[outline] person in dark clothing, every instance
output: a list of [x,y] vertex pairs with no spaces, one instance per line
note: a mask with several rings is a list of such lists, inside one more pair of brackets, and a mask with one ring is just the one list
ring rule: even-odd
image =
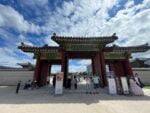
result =
[[68,84],[67,84],[69,89],[71,89],[71,77],[69,75],[68,80]]
[[145,86],[140,79],[138,74],[136,72],[135,74],[135,80],[138,86],[142,88]]
[[16,90],[16,94],[20,93],[19,92],[20,87],[21,83],[21,80],[20,80],[17,85]]
[[35,80],[33,81],[31,87],[32,85],[32,89],[36,89],[34,88],[38,89],[37,81]]
[[56,81],[56,74],[53,78],[53,87],[55,87]]
[[77,89],[77,84],[78,80],[77,82],[77,78],[78,77],[74,76],[74,88]]

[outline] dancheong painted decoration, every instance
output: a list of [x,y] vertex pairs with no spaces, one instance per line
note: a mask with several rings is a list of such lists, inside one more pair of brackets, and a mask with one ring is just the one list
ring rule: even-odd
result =
[[39,86],[42,86],[46,84],[46,79],[49,73],[48,73],[51,69],[51,65],[56,64],[60,64],[61,66],[61,71],[64,72],[64,86],[66,86],[67,77],[68,69],[68,60],[76,58],[77,60],[78,58],[91,59],[92,61],[92,73],[95,74],[99,75],[101,79],[101,87],[103,87],[107,85],[105,64],[109,65],[110,69],[113,70],[116,75],[120,77],[123,76],[128,75],[133,76],[133,74],[129,61],[130,56],[131,58],[131,53],[142,52],[143,52],[147,51],[150,47],[146,44],[137,46],[125,47],[120,47],[116,45],[108,46],[107,45],[114,42],[114,41],[118,39],[118,38],[115,33],[111,36],[93,37],[76,37],[58,36],[54,33],[51,38],[52,40],[56,42],[59,46],[56,47],[45,45],[42,47],[36,47],[27,45],[23,43],[22,42],[20,46],[17,47],[20,49],[25,52],[29,52],[34,54],[33,58],[36,59],[36,64],[33,79],[37,81]]

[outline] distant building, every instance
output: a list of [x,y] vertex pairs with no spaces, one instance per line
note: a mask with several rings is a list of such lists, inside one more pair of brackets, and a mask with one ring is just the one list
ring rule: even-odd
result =
[[87,69],[87,73],[90,74],[92,73],[92,68],[91,64],[86,67]]
[[21,66],[23,67],[21,68],[32,70],[34,70],[34,65],[29,62],[25,63],[16,63]]
[[33,80],[34,71],[32,70],[34,70],[34,66],[30,63],[17,63],[23,67],[21,68],[16,68],[12,67],[0,66],[0,85],[8,86],[11,85],[16,85],[18,82],[19,81],[21,80],[21,85],[23,85],[29,80]]
[[150,59],[144,58],[137,58],[135,59],[130,61],[130,63],[133,68],[146,67],[150,67]]

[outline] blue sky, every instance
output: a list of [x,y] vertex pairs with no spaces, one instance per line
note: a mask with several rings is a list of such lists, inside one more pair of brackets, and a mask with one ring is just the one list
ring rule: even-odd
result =
[[[150,43],[150,7],[150,0],[63,0],[4,0],[0,0],[0,65],[6,66],[17,67],[16,63],[21,62],[30,62],[35,63],[35,60],[32,60],[33,54],[25,53],[17,49],[17,46],[22,42],[30,45],[37,46],[41,46],[46,43],[51,46],[57,46],[57,44],[51,40],[51,36],[54,31],[59,35],[76,36],[93,36],[112,35],[115,31],[120,38],[114,43],[123,46],[131,46],[143,44],[147,42]],[[70,61],[70,71],[75,70],[84,71],[86,66],[92,61],[86,60],[79,60],[77,61]],[[150,52],[135,54],[132,55],[135,57],[150,57]],[[54,71],[58,69],[58,66],[53,68]]]

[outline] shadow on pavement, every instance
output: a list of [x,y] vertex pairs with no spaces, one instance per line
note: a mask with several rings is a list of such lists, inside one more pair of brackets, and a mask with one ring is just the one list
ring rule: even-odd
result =
[[72,104],[78,103],[85,104],[90,105],[88,104],[98,103],[102,101],[139,101],[150,101],[150,93],[147,95],[142,96],[116,95],[110,95],[108,94],[106,89],[99,89],[99,94],[86,94],[86,90],[80,90],[80,89],[76,91],[77,90],[64,90],[64,94],[59,96],[55,96],[53,93],[53,88],[51,87],[43,87],[39,89],[31,90],[23,90],[21,87],[21,91],[20,89],[19,94],[15,94],[15,91],[16,87],[8,86],[6,87],[0,87],[0,104],[60,104],[64,103],[62,104],[74,103]]

